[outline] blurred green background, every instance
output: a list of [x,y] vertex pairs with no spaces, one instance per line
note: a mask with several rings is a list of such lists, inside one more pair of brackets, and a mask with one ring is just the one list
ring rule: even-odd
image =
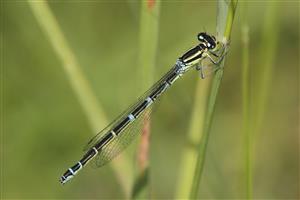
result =
[[[109,164],[98,170],[88,167],[68,184],[61,186],[58,181],[60,175],[82,155],[82,148],[94,133],[79,102],[70,85],[62,64],[38,23],[26,1],[1,1],[1,35],[3,39],[1,47],[2,55],[1,59],[4,107],[2,111],[1,144],[1,198],[25,199],[120,198],[125,197]],[[139,29],[140,3],[136,1],[50,1],[49,5],[59,24],[68,42],[109,121],[112,120],[141,94],[139,86],[142,81],[138,73],[137,57],[139,53]],[[272,72],[261,130],[254,136],[253,177],[253,186],[254,198],[267,199],[299,199],[299,22],[299,1],[283,1],[278,3],[277,17],[278,39],[272,67]],[[200,198],[225,198],[229,199],[245,197],[243,176],[244,166],[244,141],[242,131],[242,99],[241,78],[242,68],[241,33],[244,2],[239,2],[232,32],[230,51],[225,64],[225,71],[218,97],[200,189]],[[187,141],[186,137],[194,101],[195,87],[200,74],[193,70],[176,83],[161,100],[152,118],[150,160],[151,196],[155,199],[168,199],[175,197],[180,156]],[[217,11],[215,1],[162,1],[160,10],[157,54],[154,79],[160,78],[174,63],[181,54],[196,43],[196,34],[204,30],[215,33]],[[250,43],[250,60],[251,80],[255,80],[264,57],[261,51],[263,45],[262,34],[264,23],[264,14],[270,3],[264,3],[249,1],[247,5]],[[136,145],[132,145],[126,153],[132,156],[132,164],[136,160],[132,152],[136,151]],[[259,86],[255,86],[254,93]]]

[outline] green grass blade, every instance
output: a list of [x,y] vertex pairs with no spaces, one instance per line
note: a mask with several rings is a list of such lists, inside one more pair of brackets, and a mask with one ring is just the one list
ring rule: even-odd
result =
[[194,102],[188,134],[188,145],[184,148],[181,161],[180,162],[179,173],[178,177],[176,195],[176,199],[187,198],[191,190],[195,169],[197,158],[197,150],[193,144],[199,144],[202,134],[204,118],[205,118],[205,113],[207,102],[207,98],[210,86],[210,80],[204,80],[198,79],[197,83],[195,95]]
[[[157,46],[158,40],[160,8],[160,1],[148,0],[146,1],[141,1],[140,24],[139,45],[138,68],[138,75],[142,80],[139,88],[141,93],[146,89],[144,88],[148,88],[153,84],[154,74],[154,66],[156,66]],[[141,141],[139,146],[138,155],[138,165],[139,171],[135,181],[132,193],[132,199],[142,199],[149,198],[150,194],[149,187],[149,171],[150,171],[148,163],[149,157],[148,153],[149,151],[150,127],[150,121],[146,121],[144,125],[143,130]]]
[[[28,1],[33,13],[39,24],[41,28],[44,32],[51,44],[56,54],[62,62],[62,66],[64,70],[72,88],[75,93],[78,100],[82,107],[92,129],[96,133],[103,127],[107,124],[107,121],[103,110],[99,104],[94,93],[93,92],[79,65],[73,52],[69,46],[65,37],[56,19],[48,5],[46,1],[42,0],[37,2],[33,1]],[[121,157],[112,162],[113,169],[123,191],[128,194],[130,189],[129,187],[132,173],[130,165],[128,161],[125,157]]]
[[252,133],[250,127],[250,84],[250,80],[249,57],[249,27],[247,21],[247,3],[243,1],[242,12],[242,18],[243,16],[242,23],[241,31],[242,37],[242,96],[243,118],[243,134],[245,143],[244,147],[245,157],[244,155],[245,161],[245,181],[246,195],[247,199],[252,199],[253,187],[252,176]]
[[149,182],[149,168],[147,167],[140,173],[136,179],[132,190],[131,199],[149,199],[148,195],[149,191],[147,191],[148,186]]
[[[212,85],[208,101],[207,109],[204,124],[204,128],[202,137],[198,147],[198,153],[196,167],[195,171],[194,178],[190,194],[190,199],[196,199],[198,198],[200,182],[204,165],[206,151],[208,142],[209,134],[213,116],[216,99],[222,78],[223,74],[224,59],[220,65],[221,69],[217,71],[212,81]],[[232,0],[228,2],[224,0],[218,0],[218,9],[217,28],[218,38],[223,38],[223,40],[228,41],[230,38],[231,31],[234,17],[237,4],[237,0]]]
[[258,66],[253,79],[252,89],[253,93],[253,107],[249,107],[252,111],[250,116],[251,128],[249,125],[248,136],[248,154],[246,159],[248,159],[247,164],[247,197],[252,200],[253,197],[253,182],[252,184],[253,174],[252,170],[253,166],[253,160],[255,160],[255,145],[262,127],[263,119],[265,114],[266,104],[270,91],[271,81],[273,73],[273,65],[275,60],[275,56],[277,51],[277,46],[279,35],[279,23],[280,19],[278,2],[268,2],[268,6],[266,6],[265,14],[264,19],[262,31],[261,44],[259,54],[259,60],[262,62]]
[[273,66],[277,49],[277,45],[279,34],[279,27],[278,22],[280,21],[279,14],[279,7],[278,2],[272,1],[273,2],[268,2],[268,6],[266,8],[263,26],[262,33],[261,45],[259,53],[260,57],[259,60],[261,60],[261,64],[258,69],[254,76],[255,80],[254,81],[255,85],[253,85],[256,91],[254,102],[254,114],[253,118],[254,122],[254,133],[257,133],[261,127],[264,115],[266,102],[268,98],[269,90],[273,72]]
[[154,67],[156,64],[157,49],[158,37],[159,26],[160,6],[160,1],[148,0],[141,2],[140,21],[139,47],[138,66],[137,71],[138,69],[138,74],[141,78],[143,80],[140,87],[141,91],[139,92],[144,92],[145,88],[149,87],[153,84],[154,74]]
[[6,72],[4,64],[5,63],[4,58],[4,1],[0,1],[0,30],[1,28],[0,35],[0,147],[1,145],[0,151],[1,151],[0,155],[1,159],[0,170],[0,199],[4,199],[4,178],[3,180],[4,174],[4,146],[5,148],[4,139],[4,135],[6,127],[5,124],[6,124],[5,119],[6,114],[5,103],[6,98],[5,93],[6,95],[5,86],[5,82]]
[[35,2],[33,1],[28,1],[33,13],[54,49],[55,52],[62,62],[62,66],[65,71],[68,78],[72,87],[78,98],[81,105],[84,110],[90,124],[94,132],[99,131],[99,126],[105,126],[107,123],[104,112],[99,105],[95,96],[87,80],[83,75],[81,68],[78,63],[74,54],[70,48],[60,28],[58,23],[50,9],[46,1]]

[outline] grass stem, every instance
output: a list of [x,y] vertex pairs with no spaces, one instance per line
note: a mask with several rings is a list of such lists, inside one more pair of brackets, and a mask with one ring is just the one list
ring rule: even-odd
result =
[[[99,104],[94,93],[91,88],[88,81],[84,75],[78,62],[73,52],[69,46],[59,25],[49,6],[45,0],[41,0],[37,2],[28,0],[31,9],[35,17],[41,28],[44,32],[51,44],[56,54],[62,62],[62,66],[68,79],[71,86],[77,97],[79,102],[82,107],[90,125],[93,131],[96,133],[103,127],[108,124],[103,110]],[[125,193],[129,194],[129,181],[132,176],[130,175],[132,174],[130,165],[128,161],[125,157],[120,157],[111,163],[115,174],[119,182],[121,187]]]
[[0,152],[1,161],[0,168],[0,199],[4,199],[4,150],[6,146],[5,142],[4,141],[4,136],[6,128],[6,119],[5,121],[6,113],[5,105],[6,103],[6,93],[5,89],[6,87],[5,83],[6,81],[5,79],[6,75],[4,55],[4,47],[5,49],[4,42],[5,39],[4,34],[5,31],[4,26],[4,1],[0,1],[0,30],[1,28],[0,35],[0,147],[1,145]]
[[[157,44],[158,40],[160,5],[161,2],[158,0],[148,0],[144,1],[141,1],[140,20],[139,50],[138,63],[138,74],[142,81],[139,89],[143,90],[146,88],[150,87],[153,82],[154,76],[154,66],[156,66]],[[142,136],[138,152],[138,161],[139,173],[135,180],[132,193],[132,199],[138,199],[145,198],[149,199],[150,192],[149,189],[149,156],[150,124],[150,119],[148,119],[144,124],[142,132]]]
[[[246,170],[247,174],[246,178],[247,190],[247,198],[252,200],[253,196],[253,173],[255,150],[256,138],[261,130],[265,113],[266,107],[267,102],[270,89],[273,72],[273,68],[275,57],[277,50],[277,45],[279,34],[279,26],[280,28],[279,19],[279,9],[278,2],[268,2],[265,12],[262,31],[261,44],[259,54],[259,59],[261,62],[258,66],[252,81],[253,81],[252,87],[253,95],[253,102],[250,106],[251,113],[250,114],[250,119],[249,119],[253,126],[244,127],[248,129],[246,135],[248,141],[247,144],[248,148],[247,153],[247,163]],[[250,98],[245,96],[242,98]]]
[[245,177],[246,195],[247,199],[252,199],[253,187],[252,178],[252,133],[250,129],[250,87],[249,83],[250,79],[249,58],[249,27],[247,23],[246,14],[246,2],[244,2],[242,9],[243,23],[241,32],[242,36],[242,42],[241,40],[242,48],[242,90],[243,124],[243,131],[245,146],[244,144],[245,150]]
[[254,108],[255,112],[253,117],[254,119],[254,126],[255,128],[254,133],[256,133],[260,130],[265,112],[265,108],[266,102],[268,98],[269,90],[273,72],[273,66],[276,52],[277,48],[277,44],[279,35],[279,7],[278,2],[268,2],[268,6],[266,8],[263,26],[262,32],[261,45],[259,52],[260,58],[258,59],[262,61],[254,78],[255,78],[254,83],[257,83],[252,87],[255,87],[256,93],[254,101]]
[[205,116],[205,110],[207,103],[207,98],[210,86],[210,80],[204,80],[198,79],[196,89],[194,100],[194,104],[192,113],[191,118],[191,122],[189,127],[188,136],[188,143],[185,147],[183,151],[182,159],[180,162],[178,181],[177,182],[176,199],[187,198],[191,190],[195,169],[197,158],[197,150],[193,144],[198,144],[200,141],[202,136],[203,124]]
[[[193,182],[190,194],[190,199],[197,199],[199,194],[199,187],[202,174],[204,166],[205,158],[206,151],[208,142],[209,134],[212,122],[215,105],[216,99],[222,78],[223,74],[224,58],[220,65],[220,69],[216,72],[213,78],[212,83],[211,90],[209,95],[208,102],[204,124],[203,134],[200,142],[198,146],[198,153],[196,166],[194,176]],[[224,42],[229,41],[233,22],[234,17],[237,4],[237,0],[226,1],[224,0],[218,0],[218,9],[217,28],[218,38],[223,38]]]

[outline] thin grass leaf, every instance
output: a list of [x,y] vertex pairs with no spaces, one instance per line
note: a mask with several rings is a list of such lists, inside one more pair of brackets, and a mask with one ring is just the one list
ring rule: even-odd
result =
[[243,118],[243,133],[245,145],[244,146],[245,160],[244,165],[245,163],[245,187],[246,195],[247,199],[252,199],[253,188],[252,173],[252,134],[250,124],[251,124],[250,117],[250,96],[251,98],[250,91],[250,79],[249,56],[249,27],[247,21],[247,2],[243,2],[242,11],[242,18],[241,36],[242,42],[241,40],[242,48],[242,96]]
[[[159,27],[160,1],[154,0],[141,1],[140,24],[139,46],[138,67],[138,74],[142,81],[139,89],[143,90],[149,87],[153,83],[154,75],[154,68],[156,60],[157,49],[158,35]],[[150,124],[150,119],[147,119],[144,124],[142,131],[142,135],[141,140],[139,147],[138,154],[138,163],[139,171],[135,181],[132,193],[132,199],[149,198],[150,193],[149,188],[149,167],[148,162],[149,158],[149,154]]]
[[4,35],[4,1],[0,1],[0,30],[1,28],[0,35],[0,140],[1,152],[0,177],[1,177],[0,184],[1,185],[0,190],[0,199],[4,199],[4,186],[5,182],[3,177],[4,177],[4,148],[5,147],[4,142],[4,136],[6,128],[6,122],[5,117],[7,113],[6,112],[5,104],[7,99],[5,95],[7,94],[5,90],[6,86],[5,84],[6,82],[6,78],[7,76],[4,64]]
[[137,69],[139,77],[143,80],[139,89],[143,92],[145,88],[149,88],[153,84],[154,76],[154,67],[156,63],[157,49],[158,35],[159,27],[160,5],[160,1],[151,0],[141,1],[140,18],[139,49],[138,62]]
[[258,133],[261,127],[265,111],[266,103],[268,98],[269,90],[273,72],[273,66],[275,59],[279,34],[279,24],[280,19],[279,14],[279,7],[278,2],[272,1],[273,2],[268,2],[268,6],[266,6],[265,14],[262,32],[261,45],[259,53],[260,57],[259,60],[261,60],[261,64],[258,69],[254,76],[255,80],[254,81],[255,85],[253,85],[256,91],[254,102],[254,114],[253,118],[254,122],[254,133]]
[[[46,1],[42,0],[37,2],[28,0],[28,2],[33,13],[37,21],[42,29],[49,40],[56,54],[62,62],[62,66],[73,90],[74,91],[79,102],[82,107],[90,125],[93,130],[96,134],[100,127],[104,127],[107,123],[107,121],[103,110],[99,104],[94,93],[91,88],[88,81],[85,77],[77,60],[72,50],[69,46],[65,37],[56,19],[48,5]],[[130,165],[128,161],[129,160],[124,157],[117,159],[112,164],[113,169],[116,176],[124,193],[129,194],[129,181],[132,173]]]
[[176,195],[176,199],[187,198],[191,190],[195,169],[197,158],[197,150],[195,147],[196,144],[199,144],[202,136],[203,125],[205,116],[205,111],[207,103],[207,98],[210,86],[210,80],[206,79],[204,80],[198,79],[197,83],[194,100],[194,104],[191,117],[187,139],[189,143],[185,147],[183,151],[182,158],[180,162],[179,173],[178,177]]
[[149,183],[149,175],[148,168],[144,168],[146,169],[140,173],[135,182],[133,188],[131,197],[133,198],[131,199],[140,199],[141,197],[141,191],[145,190],[145,189]]
[[[220,65],[221,69],[217,71],[212,81],[212,85],[209,97],[204,124],[204,128],[202,137],[198,147],[198,153],[196,167],[192,187],[189,197],[192,199],[196,199],[198,198],[200,182],[204,165],[206,151],[208,142],[209,134],[212,122],[216,99],[223,74],[224,58]],[[237,4],[237,0],[226,1],[224,0],[218,0],[218,9],[217,28],[218,38],[223,38],[224,42],[229,41],[233,22],[234,17]]]
[[247,135],[248,144],[247,157],[247,165],[248,165],[246,169],[247,173],[247,199],[253,199],[253,171],[253,160],[255,160],[255,145],[258,139],[256,136],[258,136],[262,127],[266,107],[266,103],[268,100],[268,96],[270,91],[271,81],[273,73],[273,65],[275,61],[277,50],[277,46],[279,35],[279,28],[280,26],[278,22],[280,21],[279,8],[278,2],[268,2],[268,5],[266,7],[262,31],[261,44],[259,54],[261,63],[258,67],[253,79],[252,89],[253,93],[253,104],[250,105],[250,109],[253,113],[250,113],[250,117],[249,121],[251,122],[252,126],[248,126]]

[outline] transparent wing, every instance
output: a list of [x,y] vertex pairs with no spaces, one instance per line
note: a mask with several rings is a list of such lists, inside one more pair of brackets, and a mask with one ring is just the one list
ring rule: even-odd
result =
[[144,123],[151,118],[150,117],[150,116],[152,109],[150,105],[144,112],[140,114],[139,118],[138,118],[130,124],[116,137],[109,143],[105,146],[102,149],[98,154],[94,160],[94,163],[96,167],[100,167],[104,165],[110,161],[118,155],[129,146],[130,143],[139,136],[143,129]]
[[[117,123],[122,119],[130,114],[131,110],[139,103],[144,100],[144,98],[146,97],[146,93],[138,99],[136,103],[130,106],[122,113],[117,117],[107,126],[96,135],[92,138],[90,140],[86,145],[83,150],[86,151],[87,151],[92,147],[100,140],[101,140],[104,135],[112,129],[115,125]],[[143,96],[145,95],[145,97]]]
[[[92,138],[90,140],[85,146],[83,150],[86,151],[87,151],[92,147],[108,132],[114,127],[116,123],[117,123],[122,119],[130,114],[130,113],[134,107],[136,107],[140,102],[145,100],[145,98],[149,96],[151,92],[157,88],[164,80],[166,76],[173,72],[174,68],[173,68],[169,71],[159,80],[149,89],[138,99],[136,103],[133,104],[117,117],[116,117],[114,121],[113,121],[96,135]],[[140,119],[139,118],[135,120],[135,121]]]

